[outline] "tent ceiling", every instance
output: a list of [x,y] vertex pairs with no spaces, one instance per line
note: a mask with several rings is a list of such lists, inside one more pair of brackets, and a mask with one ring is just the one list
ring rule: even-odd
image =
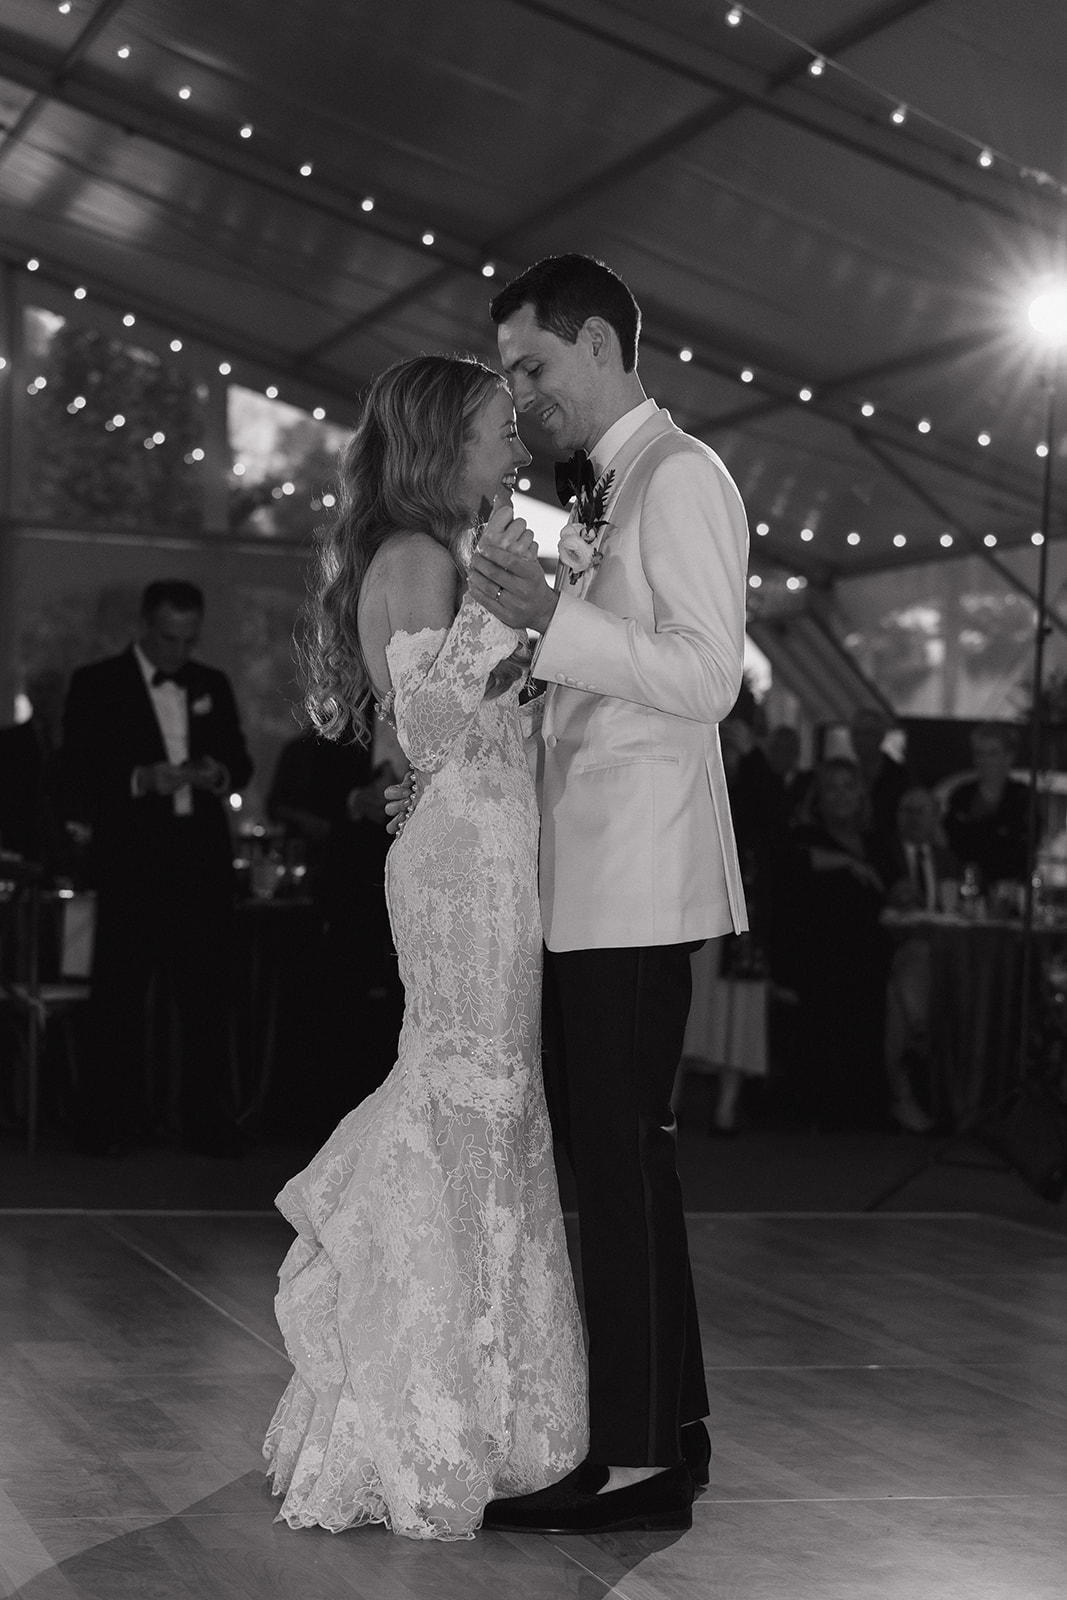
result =
[[[365,381],[388,362],[420,350],[464,348],[493,358],[483,263],[492,261],[498,282],[542,254],[577,248],[603,257],[627,277],[645,310],[642,371],[647,389],[726,458],[764,535],[754,538],[754,564],[824,580],[946,554],[940,536],[952,530],[952,552],[1025,542],[1039,522],[1045,409],[1039,362],[1019,313],[1030,282],[1066,264],[1067,6],[1047,0],[763,0],[731,27],[726,0],[461,0],[445,7],[426,0],[70,0],[4,0],[0,35],[0,255],[16,266],[33,253],[50,279],[224,348],[252,382],[274,381],[295,399],[314,394],[348,422]],[[550,453],[534,433],[536,489],[548,495]],[[803,41],[831,63],[817,78]],[[898,101],[910,109],[900,127],[889,116]]]

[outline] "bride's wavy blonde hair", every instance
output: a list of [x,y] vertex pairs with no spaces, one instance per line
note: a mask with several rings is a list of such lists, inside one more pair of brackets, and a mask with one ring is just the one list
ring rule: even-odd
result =
[[[431,535],[449,551],[455,565],[457,601],[463,588],[475,540],[472,514],[460,497],[465,445],[471,439],[475,416],[504,382],[500,375],[471,357],[432,355],[405,360],[384,371],[368,389],[360,423],[341,452],[339,464],[339,509],[334,522],[319,532],[316,567],[304,615],[305,705],[312,724],[326,737],[337,739],[349,735],[366,744],[369,734],[368,705],[375,695],[356,627],[361,585],[374,555],[388,536],[399,531],[420,531]],[[490,683],[502,686],[519,675],[520,664],[509,659],[496,669]]]

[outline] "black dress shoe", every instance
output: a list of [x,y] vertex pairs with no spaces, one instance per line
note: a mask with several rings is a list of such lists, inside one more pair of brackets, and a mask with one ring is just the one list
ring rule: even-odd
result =
[[683,1459],[690,1471],[695,1490],[704,1490],[709,1486],[710,1477],[711,1443],[707,1428],[703,1421],[696,1421],[685,1425],[681,1428],[680,1436]]
[[483,1527],[491,1530],[561,1534],[588,1534],[635,1531],[684,1531],[692,1527],[693,1478],[684,1461],[635,1484],[602,1494],[597,1491],[608,1479],[608,1468],[586,1462],[557,1484],[528,1495],[491,1501],[484,1512]]

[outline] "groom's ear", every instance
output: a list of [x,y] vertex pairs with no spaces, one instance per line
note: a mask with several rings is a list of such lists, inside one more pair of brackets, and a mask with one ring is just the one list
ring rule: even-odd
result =
[[596,361],[603,362],[610,355],[614,331],[610,323],[598,316],[587,318],[583,325],[582,332],[588,340],[591,354]]

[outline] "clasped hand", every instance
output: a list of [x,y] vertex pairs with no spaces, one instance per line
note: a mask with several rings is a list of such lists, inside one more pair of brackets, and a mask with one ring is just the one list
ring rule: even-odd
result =
[[469,577],[469,590],[483,606],[507,626],[545,631],[554,611],[557,597],[548,584],[537,560],[537,545],[524,520],[514,516],[510,500],[496,506],[486,524],[473,557]]

